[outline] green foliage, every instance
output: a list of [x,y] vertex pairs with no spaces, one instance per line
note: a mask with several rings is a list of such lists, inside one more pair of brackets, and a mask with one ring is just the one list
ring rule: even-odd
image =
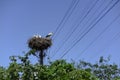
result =
[[107,60],[102,57],[100,57],[100,59],[98,63],[92,64],[84,61],[80,61],[80,63],[77,67],[80,69],[81,69],[92,72],[93,74],[101,80],[120,80],[120,70],[116,64],[109,64],[109,62],[110,58],[107,59]]
[[92,76],[93,75],[88,72],[83,70],[80,70],[73,67],[75,66],[71,65],[73,64],[67,63],[63,60],[60,61],[58,60],[56,61],[55,62],[51,64],[50,69],[52,74],[53,80],[57,80],[55,79],[62,80],[96,80],[96,78]]
[[30,60],[29,57],[31,54],[34,54],[34,50],[31,50],[22,57],[23,56],[11,56],[10,58],[11,62],[7,69],[6,68],[0,67],[0,80],[120,80],[120,70],[116,64],[110,64],[108,63],[110,59],[109,58],[106,60],[102,57],[100,57],[100,59],[98,63],[92,64],[88,62],[82,61],[81,60],[78,66],[77,64],[77,69],[74,63],[68,63],[64,60],[57,60],[53,62],[49,62],[51,63],[48,65],[41,65],[38,63],[37,63],[33,65]]
[[4,80],[2,79],[6,80],[5,79],[6,75],[5,77],[6,71],[6,69],[2,67],[0,67],[0,80]]
[[[30,60],[29,59],[29,54],[26,55],[22,57],[20,56],[12,56],[10,57],[11,61],[10,65],[6,69],[2,67],[0,67],[0,80],[20,80],[18,79],[25,80],[97,80],[91,73],[84,70],[76,69],[73,64],[69,63],[68,63],[64,60],[57,60],[54,62],[50,63],[50,65],[43,65],[43,66],[37,63],[35,65],[31,64]],[[20,61],[18,64],[18,60]]]

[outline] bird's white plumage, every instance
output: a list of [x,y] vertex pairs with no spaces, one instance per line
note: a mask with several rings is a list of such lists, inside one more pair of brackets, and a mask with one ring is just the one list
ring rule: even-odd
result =
[[51,32],[47,34],[50,35],[52,36],[54,34]]
[[41,35],[37,35],[39,34],[32,36],[36,38],[41,38]]
[[51,32],[49,34],[48,32],[48,36],[47,34],[46,37],[50,37],[54,34]]

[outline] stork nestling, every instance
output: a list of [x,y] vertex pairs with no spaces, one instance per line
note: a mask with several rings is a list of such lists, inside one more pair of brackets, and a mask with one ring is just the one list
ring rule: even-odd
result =
[[47,34],[49,35],[46,35],[46,38],[50,38],[53,34],[51,31],[50,33]]
[[33,37],[37,38],[41,38],[41,35],[34,35]]

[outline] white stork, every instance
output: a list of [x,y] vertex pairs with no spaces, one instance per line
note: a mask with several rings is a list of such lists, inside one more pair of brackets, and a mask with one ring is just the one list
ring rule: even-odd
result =
[[37,35],[39,34],[32,36],[36,38],[41,38],[41,35]]
[[53,34],[51,31],[50,33],[47,34],[49,35],[46,35],[46,38],[50,38]]

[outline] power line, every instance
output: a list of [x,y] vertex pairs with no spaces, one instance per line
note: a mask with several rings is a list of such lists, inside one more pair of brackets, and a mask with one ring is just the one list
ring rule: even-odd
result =
[[[69,18],[76,7],[78,3],[80,0],[72,0],[68,9],[60,22],[56,28],[54,32],[54,35],[52,37],[53,42],[56,37],[57,33],[59,33],[59,32],[65,24]],[[51,49],[51,48],[50,47],[50,49]]]
[[120,13],[119,15],[115,17],[115,19],[111,22],[110,23],[99,35],[95,38],[94,39],[86,48],[82,51],[78,57],[80,57],[80,55],[81,55],[89,48],[90,48],[91,45],[98,39],[99,39],[99,38],[104,32],[108,30],[108,28],[110,28],[113,23],[120,17]]
[[[98,16],[102,14],[108,7],[112,2],[111,0],[107,6],[106,4],[106,6],[98,15]],[[81,34],[83,33],[79,34],[79,36],[83,35]],[[52,56],[53,59],[54,56],[56,55]],[[79,26],[78,24],[77,28]],[[66,42],[68,41],[66,40],[65,40]],[[96,12],[93,14],[94,15]],[[68,39],[67,37],[66,39]],[[99,7],[100,7],[100,6],[99,5]],[[98,10],[98,9],[97,8],[97,10]],[[79,18],[78,17],[78,19],[79,19]],[[96,20],[96,19],[95,18],[95,20]],[[93,21],[94,23],[94,20]],[[88,21],[87,22],[88,24]],[[92,24],[92,23],[91,22],[91,24]],[[86,28],[87,30],[87,27]],[[72,30],[73,30],[73,29],[72,28]],[[71,37],[71,36],[70,35],[70,37]],[[73,43],[74,43],[74,42],[73,41]],[[64,44],[63,43],[63,45],[64,45]],[[64,50],[64,52],[65,52],[65,51]]]
[[117,4],[120,0],[117,0],[105,13],[96,21],[97,22],[93,24],[81,37],[68,49],[61,57],[62,59],[75,45],[76,47],[76,44],[84,38],[96,25],[108,12]]
[[[120,32],[119,32],[112,38],[112,40],[110,41],[111,44],[108,44],[107,47],[104,48],[104,49],[102,50],[102,53],[108,46],[112,45],[114,42],[112,41],[119,39],[120,38]],[[89,59],[90,60],[91,58],[93,59],[94,57],[96,57],[96,56],[93,56]],[[98,56],[98,55],[97,55]]]
[[[88,27],[85,28],[86,31],[90,25],[91,26],[98,18],[99,20],[99,17],[104,13],[102,12],[106,11],[109,6],[113,1],[114,0],[111,0],[100,13],[98,14],[96,18],[92,20],[90,24],[89,23]],[[80,34],[78,33],[80,37],[82,34],[83,33]],[[88,23],[87,21],[86,23]],[[84,30],[84,32],[85,32],[85,31]],[[75,40],[76,42],[76,39]]]
[[57,36],[58,36],[60,32],[63,28],[66,22],[68,21],[69,17],[70,17],[77,6],[80,0],[73,0],[71,3],[70,7],[68,9],[63,18],[56,29],[54,33],[53,40],[54,41]]
[[[106,6],[98,15],[98,18],[100,14],[101,15],[108,7],[113,1],[114,0],[111,0]],[[96,22],[97,18],[95,18],[89,26],[91,26],[91,25],[94,21],[95,20]],[[79,34],[79,36],[83,35],[81,34],[83,33]],[[86,29],[85,30],[88,28],[86,26]],[[95,13],[94,12],[94,14],[95,14]],[[87,21],[87,23],[88,23],[88,22]],[[78,26],[79,26],[79,25],[78,24]],[[86,31],[84,31],[84,32],[85,32]],[[76,42],[76,39],[75,40]],[[73,43],[74,45],[74,42]],[[64,52],[65,52],[65,51],[64,50]],[[54,56],[53,55],[53,57],[54,57]]]
[[[111,0],[105,7],[98,15],[98,17],[93,20],[90,24],[90,25],[87,26],[91,26],[93,23],[94,22],[98,19],[101,14],[106,10],[113,1],[114,0]],[[82,33],[78,35],[79,37],[82,36]],[[84,29],[87,30],[89,28],[87,27]],[[76,38],[74,43],[73,41],[73,45],[76,41]],[[65,50],[64,52],[66,52]],[[84,32],[85,32],[85,31],[84,30]]]
[[[66,39],[64,39],[64,41],[62,42],[61,46],[58,47],[55,53],[58,52],[62,47],[65,44],[65,42],[67,42],[73,33],[75,32],[79,26],[85,19],[92,10],[99,0],[96,0],[95,3],[90,7],[90,9],[86,12],[86,14],[83,16],[83,18],[79,21],[79,18],[76,20],[79,21],[77,25],[75,24],[72,27],[73,27],[73,29],[71,29],[73,31],[67,33],[68,36],[67,37],[66,36],[64,38],[66,38]],[[80,17],[81,17],[81,16]],[[68,34],[69,34],[69,35]]]
[[72,14],[78,4],[80,0],[72,0],[71,4],[64,16],[59,24],[54,32],[53,39],[53,41],[56,37],[56,35],[58,35],[61,30],[64,26],[67,21]]
[[[98,14],[98,18],[95,18],[89,26],[91,26],[94,21],[95,19],[95,21],[99,18],[99,14],[100,16],[108,7],[113,1],[114,0],[111,0],[107,6]],[[79,34],[79,36],[83,35],[81,34],[83,33]],[[88,29],[87,26],[85,30]],[[84,32],[85,32],[85,31],[84,30]],[[76,43],[76,40],[75,41]],[[74,42],[73,41],[73,43],[74,43]],[[65,52],[65,51],[64,50],[64,52]]]

